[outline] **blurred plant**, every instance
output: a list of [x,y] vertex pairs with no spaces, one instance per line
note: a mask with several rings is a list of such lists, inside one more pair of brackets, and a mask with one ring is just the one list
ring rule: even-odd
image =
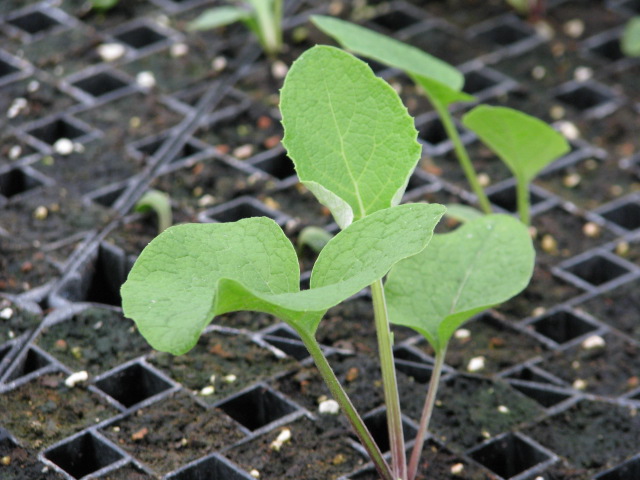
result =
[[105,12],[115,7],[119,2],[119,0],[90,0],[91,5],[92,9],[97,10],[95,11]]
[[624,29],[621,39],[621,48],[624,54],[629,57],[636,57],[640,56],[640,16],[636,16],[629,20]]
[[546,9],[544,0],[506,0],[506,2],[518,12],[522,15],[527,15],[531,20],[535,21],[541,18],[544,14]]
[[246,27],[255,34],[263,50],[270,56],[276,56],[282,49],[282,22],[283,0],[247,0],[243,6],[226,6],[209,9],[205,11],[197,18],[188,24],[187,29],[191,31],[202,30],[209,30],[239,22],[244,23]]
[[134,208],[136,212],[142,212],[142,213],[151,211],[155,212],[157,219],[158,233],[162,232],[171,226],[173,221],[169,195],[165,193],[154,189],[150,189],[139,199]]

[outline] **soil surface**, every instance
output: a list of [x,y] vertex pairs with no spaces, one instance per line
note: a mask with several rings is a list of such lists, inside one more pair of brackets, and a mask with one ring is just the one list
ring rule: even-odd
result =
[[[327,2],[298,0],[284,35],[288,43],[280,63],[247,48],[247,29],[240,24],[205,32],[187,32],[186,25],[210,6],[205,2],[142,0],[121,2],[109,12],[93,12],[85,0],[46,2],[0,1],[0,108],[5,128],[0,129],[0,452],[0,479],[63,479],[41,456],[77,433],[96,431],[124,451],[125,461],[98,477],[111,480],[153,480],[213,453],[265,480],[376,479],[344,416],[319,414],[319,404],[331,396],[297,336],[270,315],[239,312],[221,316],[190,353],[179,357],[153,351],[120,311],[118,262],[127,268],[159,231],[153,214],[132,214],[135,201],[150,187],[169,194],[174,223],[230,221],[270,211],[294,243],[305,226],[318,226],[336,232],[331,215],[297,179],[280,143],[284,133],[277,108],[285,70],[302,51],[317,43],[334,43],[306,21],[309,13],[324,13],[363,24],[430,52],[465,71],[466,90],[488,104],[516,108],[553,124],[571,139],[571,150],[534,180],[532,234],[538,257],[530,286],[522,294],[467,323],[451,343],[418,478],[489,480],[512,468],[510,445],[523,449],[522,462],[533,468],[530,478],[549,480],[586,480],[639,454],[640,354],[639,300],[640,250],[634,213],[620,220],[628,229],[613,228],[602,212],[624,197],[637,207],[640,184],[638,121],[638,60],[623,57],[616,39],[630,16],[640,12],[634,2],[549,2],[547,11],[529,18],[512,13],[503,0]],[[388,448],[383,395],[370,297],[365,292],[328,312],[316,333],[332,367],[384,451]],[[466,181],[428,101],[405,76],[372,62],[372,68],[392,84],[415,119],[419,138],[426,146],[405,198],[411,201],[474,204]],[[423,339],[406,328],[392,328],[407,439],[413,439],[431,372],[433,351]],[[510,171],[471,134],[459,130],[496,208],[509,212],[516,210]],[[577,340],[550,342],[536,335],[528,323],[557,308],[593,318],[594,330]],[[110,384],[94,380],[129,361],[137,369],[156,369],[177,386],[148,373],[137,376],[131,404],[118,404],[104,394]],[[49,301],[51,292],[72,297],[63,287],[69,275],[79,272],[89,295],[68,301],[92,303],[69,314]],[[622,275],[610,283],[606,266],[564,267],[576,256],[597,257],[596,252],[620,262]],[[14,25],[31,7],[43,12],[31,33]],[[122,56],[107,63],[97,49],[106,42],[126,45]],[[304,287],[317,254],[306,248],[299,257]],[[77,78],[90,78],[97,72],[114,72],[93,83],[93,93],[79,89]],[[66,386],[69,372],[88,372],[88,381]],[[70,137],[74,151],[61,154],[55,142]],[[248,196],[257,203],[227,209],[226,203]],[[287,428],[292,436],[278,450],[272,443]],[[152,74],[156,85],[139,85],[141,72]],[[117,250],[117,255],[92,254],[99,245]],[[435,231],[448,232],[458,224],[445,219]],[[136,391],[148,388],[154,395],[140,404]],[[453,106],[456,122],[472,105]],[[485,367],[469,373],[469,364],[482,358]],[[567,89],[587,86],[581,95],[562,95]],[[212,87],[224,93],[203,105]],[[14,360],[20,350],[31,347],[26,360]],[[37,331],[44,318],[57,320]],[[176,158],[162,156],[173,145]],[[549,451],[558,459],[545,464]],[[21,343],[34,334],[33,346]]]

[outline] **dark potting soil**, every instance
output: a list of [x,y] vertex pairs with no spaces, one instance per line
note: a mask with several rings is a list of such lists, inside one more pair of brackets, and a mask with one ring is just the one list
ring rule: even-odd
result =
[[154,477],[146,473],[135,467],[136,466],[128,465],[118,469],[102,477],[106,480],[150,480]]
[[101,308],[89,308],[56,325],[44,329],[37,341],[38,345],[69,367],[76,371],[85,370],[93,376],[103,373],[112,368],[149,352],[150,348],[144,339],[137,331],[133,322],[123,317],[121,313],[112,310]]
[[[474,167],[478,175],[482,175],[486,176],[486,187],[512,177],[505,165],[492,152],[479,142],[476,141],[466,145],[470,157],[474,159]],[[451,150],[444,155],[436,157],[432,159],[428,158],[423,158],[422,163],[422,168],[431,173],[461,188],[467,188],[468,184],[467,180],[460,168],[458,168],[458,160],[453,151]]]
[[[461,327],[469,332],[469,336],[463,336],[452,339],[447,349],[446,364],[460,371],[466,371],[472,358],[482,357],[484,361],[484,368],[477,372],[484,375],[491,375],[536,357],[546,351],[541,343],[525,333],[495,319],[488,313],[467,323]],[[420,348],[430,355],[434,355],[433,349],[425,342],[420,342]]]
[[0,411],[13,413],[7,416],[3,416],[2,425],[12,433],[22,444],[24,448],[43,449],[62,439],[115,415],[117,411],[98,395],[80,385],[70,388],[66,387],[64,381],[66,377],[63,373],[51,373],[39,377],[15,389],[0,395]]
[[539,365],[544,369],[562,379],[571,385],[584,385],[584,389],[590,393],[613,396],[627,392],[638,386],[638,373],[640,369],[639,346],[635,343],[612,333],[603,336],[604,346],[589,348],[583,343],[562,351],[554,352]]
[[[613,159],[601,160],[591,157],[587,157],[557,171],[547,174],[543,174],[534,181],[535,184],[583,209],[593,209],[615,199],[640,189],[640,184],[629,175],[620,170],[617,164]],[[606,177],[606,184],[602,179]]]
[[576,307],[589,313],[601,321],[623,332],[636,340],[640,341],[640,322],[637,321],[640,316],[640,297],[637,295],[640,290],[640,281],[636,280],[610,291],[600,294],[581,304]]
[[[523,432],[562,458],[539,475],[548,480],[585,480],[637,453],[639,425],[634,410],[590,397],[550,417],[542,404],[494,376],[526,361],[558,377],[569,404],[580,379],[587,393],[610,397],[637,392],[638,378],[637,280],[608,291],[592,291],[574,306],[631,338],[601,332],[606,346],[587,351],[579,344],[547,348],[528,333],[500,322],[519,322],[583,295],[585,291],[551,272],[558,263],[616,240],[615,254],[639,266],[638,242],[626,236],[624,243],[605,225],[594,235],[584,233],[588,217],[561,204],[567,200],[580,209],[590,210],[640,189],[637,173],[620,168],[620,159],[632,156],[638,148],[636,108],[630,103],[601,118],[582,118],[582,106],[556,98],[554,88],[574,79],[578,67],[590,67],[595,79],[628,96],[623,101],[638,102],[635,63],[604,56],[608,51],[585,51],[585,39],[623,25],[625,19],[605,2],[553,1],[546,18],[556,35],[522,54],[511,55],[497,37],[464,29],[507,12],[503,0],[483,2],[472,0],[435,1],[407,0],[426,14],[450,21],[450,25],[429,19],[416,27],[416,17],[401,14],[407,4],[378,2],[363,8],[344,2],[302,2],[297,12],[312,6],[347,19],[356,14],[366,25],[392,34],[457,64],[482,56],[492,69],[521,83],[488,95],[490,104],[513,106],[548,121],[569,120],[581,134],[570,155],[576,160],[541,176],[535,184],[552,194],[550,205],[533,217],[538,265],[527,292],[498,308],[499,321],[476,320],[464,326],[471,336],[453,339],[432,425],[435,440],[426,446],[419,478],[495,478],[465,453],[485,440],[509,431]],[[69,113],[89,126],[85,148],[68,156],[39,155],[40,146],[15,131],[0,133],[0,165],[26,164],[55,182],[12,197],[0,209],[0,291],[20,294],[58,278],[70,268],[65,264],[84,231],[101,230],[115,217],[111,202],[93,202],[80,198],[95,189],[149,174],[153,186],[171,195],[175,222],[196,221],[199,214],[246,194],[293,218],[284,228],[293,241],[305,225],[328,226],[333,219],[303,186],[285,180],[291,168],[253,175],[261,165],[256,154],[283,155],[277,144],[283,134],[275,110],[282,79],[273,77],[273,62],[261,59],[236,86],[235,94],[220,101],[213,116],[206,112],[175,162],[152,172],[146,170],[169,130],[188,118],[205,88],[228,75],[246,36],[242,25],[209,32],[185,33],[184,26],[208,6],[195,2],[157,2],[171,6],[166,11],[150,0],[123,2],[106,14],[89,13],[84,0],[64,0],[52,6],[78,18],[81,24],[24,40],[6,33],[2,50],[29,61],[38,74],[0,85],[0,111],[7,112],[16,98],[26,98],[28,106],[7,123],[16,128],[54,113]],[[43,331],[36,344],[72,370],[88,370],[91,378],[125,362],[142,357],[190,392],[163,394],[101,428],[101,433],[160,475],[217,451],[249,471],[256,468],[264,478],[330,479],[364,466],[368,460],[350,446],[355,437],[343,416],[319,416],[318,401],[329,394],[313,365],[278,356],[246,338],[209,332],[191,354],[179,358],[152,352],[130,323],[113,310],[89,309]],[[37,455],[55,442],[121,413],[84,386],[64,387],[64,373],[49,373],[0,394],[0,411],[10,413],[0,421],[22,444],[0,444],[0,477],[57,479],[61,477],[37,461]],[[343,351],[328,358],[359,409],[378,421],[383,401],[370,302],[364,296],[329,311],[317,332],[320,343]],[[159,12],[169,20],[161,48],[133,52],[111,65],[132,79],[141,71],[152,71],[158,85],[148,92],[129,84],[130,92],[109,102],[81,105],[59,79],[101,62],[95,48],[130,21],[155,19]],[[258,380],[295,403],[282,408],[295,418],[265,429],[245,443],[246,430],[213,405],[253,387]],[[418,354],[432,351],[409,330],[394,328],[403,411],[413,423],[419,419],[431,364]],[[423,159],[419,167],[437,182],[411,200],[445,203],[468,201],[460,191],[468,186],[445,147],[441,153]],[[106,237],[133,259],[157,232],[153,215],[129,217]],[[217,324],[255,334],[278,321],[267,315],[241,312],[215,319]],[[494,185],[510,176],[504,167],[476,141],[468,146],[487,182]],[[16,308],[12,319],[0,321],[0,343],[33,329],[41,319]],[[304,48],[327,39],[305,23],[303,28],[286,32],[293,46],[283,57],[288,65]],[[389,76],[414,116],[433,110],[406,79]],[[156,478],[128,464],[100,478],[143,480]],[[270,444],[284,427],[292,428],[292,440],[276,453]],[[462,374],[472,357],[485,357],[485,369],[476,376]],[[523,28],[525,38],[531,39],[531,24],[510,14],[503,21]],[[37,2],[0,1],[1,15]],[[576,38],[567,33],[567,21],[581,19],[586,30]],[[542,383],[528,368],[507,378]],[[438,135],[418,121],[421,139],[430,141]],[[176,57],[170,47],[177,42],[188,44],[188,54]],[[301,261],[301,271],[308,271],[316,257],[308,252]],[[226,58],[228,66],[216,71],[210,67],[217,56]],[[370,473],[353,475],[354,480],[376,478]],[[456,225],[444,221],[437,231],[447,231]],[[212,395],[201,394],[208,385],[216,388]],[[22,149],[15,160],[10,146]],[[297,405],[318,418],[306,417]],[[455,112],[457,120],[469,105]]]
[[[349,444],[348,430],[343,427],[327,430],[320,429],[317,423],[303,417],[294,422],[273,430],[258,437],[248,443],[244,443],[225,452],[225,456],[247,471],[258,470],[260,478],[270,480],[283,479],[319,479],[334,480],[343,475],[344,471],[351,471],[366,464],[366,459]],[[279,449],[272,448],[272,443],[283,429],[289,429],[292,438]],[[301,451],[305,452],[304,456],[300,456]]]
[[557,453],[567,460],[573,467],[587,470],[590,474],[616,465],[634,453],[640,441],[640,419],[635,408],[621,406],[599,401],[583,400],[562,412],[547,418],[524,430],[524,432],[542,445]]
[[[492,480],[494,476],[484,471],[479,467],[466,461],[462,461],[459,457],[449,452],[446,448],[439,446],[432,442],[426,442],[423,449],[416,479],[421,480],[435,479],[442,480],[459,480],[462,478],[470,480]],[[379,478],[376,473],[372,471],[368,471],[352,476],[353,480],[376,480]]]
[[241,440],[245,436],[235,423],[219,409],[206,409],[200,405],[188,394],[180,392],[143,409],[137,410],[130,415],[105,426],[101,431],[108,438],[158,473],[165,474],[189,462]]
[[0,311],[5,313],[0,324],[0,344],[3,344],[18,337],[26,332],[32,332],[39,325],[42,320],[42,315],[30,311],[17,305],[6,299],[0,299]]
[[257,175],[252,176],[220,160],[214,158],[200,161],[194,165],[159,176],[153,183],[153,187],[168,194],[176,206],[189,214],[195,220],[196,215],[210,207],[222,204],[240,196],[254,194],[265,187],[265,179],[259,179]]
[[62,480],[64,477],[60,474],[50,469],[42,463],[36,460],[37,456],[36,450],[26,449],[15,444],[7,438],[3,438],[0,442],[0,459],[3,459],[0,463],[0,474],[4,480],[34,479],[32,480]]
[[436,437],[450,447],[467,449],[477,445],[483,441],[538,417],[543,413],[542,407],[532,399],[518,393],[505,382],[472,377],[457,376],[441,384],[431,424],[431,430]]
[[250,385],[292,368],[297,363],[289,357],[277,358],[271,351],[259,346],[244,336],[238,335],[228,335],[212,332],[203,335],[196,346],[189,353],[177,357],[169,354],[158,352],[149,357],[149,362],[162,370],[186,388],[197,393],[206,387],[212,386],[216,389],[211,395],[198,395],[201,401],[211,404],[242,390]]
[[530,283],[525,290],[521,294],[499,306],[497,310],[509,320],[515,321],[521,319],[539,315],[550,308],[563,303],[581,293],[580,289],[574,285],[557,277],[547,270],[540,266],[536,265],[533,276]]

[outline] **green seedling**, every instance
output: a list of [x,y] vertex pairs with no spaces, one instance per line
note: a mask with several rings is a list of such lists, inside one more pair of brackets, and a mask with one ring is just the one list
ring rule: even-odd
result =
[[477,106],[462,118],[463,125],[476,133],[481,140],[499,156],[512,172],[516,180],[517,209],[521,220],[526,226],[530,224],[530,202],[529,185],[540,171],[553,161],[569,151],[570,147],[566,139],[560,134],[543,121],[513,109],[505,107],[492,107],[484,105]]
[[526,227],[511,216],[493,214],[473,219],[451,233],[434,235],[429,247],[417,255],[394,266],[385,284],[390,321],[395,324],[410,327],[424,336],[435,350],[435,360],[430,383],[408,469],[408,479],[413,480],[416,476],[419,459],[433,408],[448,343],[455,330],[477,313],[503,302],[516,295],[527,286],[533,272],[535,253]]
[[[442,61],[416,48],[346,21],[324,16],[312,16],[313,23],[324,32],[334,38],[345,48],[357,54],[403,71],[422,89],[438,113],[447,134],[452,141],[461,166],[483,212],[491,213],[491,205],[481,186],[468,154],[460,139],[448,109],[454,102],[474,102],[475,98],[463,92],[464,77],[458,70]],[[474,131],[504,161],[514,174],[518,184],[518,209],[522,220],[525,224],[529,223],[528,185],[539,171],[550,162],[568,151],[569,147],[566,141],[550,127],[539,120],[514,110],[479,106],[470,114],[465,117],[464,125]]]
[[143,213],[152,211],[155,212],[157,218],[158,232],[161,233],[173,224],[171,205],[169,196],[165,193],[154,189],[150,189],[140,198],[134,207],[135,211]]
[[621,39],[621,49],[624,54],[629,57],[636,57],[640,56],[640,16],[637,16],[630,19],[625,26]]
[[188,24],[188,30],[209,30],[239,22],[243,23],[257,38],[263,50],[270,56],[276,56],[283,48],[282,35],[283,0],[247,0],[244,5],[236,6],[226,6],[209,9],[204,12],[197,18]]
[[[433,341],[443,356],[450,333],[473,314],[522,290],[531,273],[532,250],[530,237],[522,223],[505,216],[485,216],[469,222],[452,234],[433,236],[433,230],[446,209],[438,204],[398,204],[421,153],[414,125],[393,88],[376,76],[365,63],[334,47],[317,46],[304,53],[290,69],[281,92],[281,106],[285,135],[283,141],[303,183],[330,209],[341,230],[324,245],[312,270],[309,290],[300,290],[300,271],[295,249],[275,221],[265,218],[250,218],[231,223],[179,225],[167,229],[143,250],[122,288],[123,310],[155,349],[179,355],[189,351],[215,316],[240,309],[273,314],[294,328],[309,351],[329,389],[350,422],[383,480],[412,480],[407,468],[389,320],[415,328]],[[332,370],[314,335],[325,312],[367,286],[371,287],[390,436],[392,464],[388,464]],[[393,273],[388,282],[394,293],[392,308],[388,312],[382,279],[391,269]],[[420,272],[407,271],[406,276],[423,290],[401,283],[407,265],[415,261],[421,265]],[[422,257],[433,237],[437,251],[430,257]],[[405,313],[402,304],[403,289],[408,296],[404,300],[416,310]],[[422,306],[426,299],[436,312]],[[512,273],[503,276],[506,264]],[[435,392],[426,398],[432,403]],[[414,280],[420,274],[428,279]]]
[[464,78],[463,74],[451,65],[419,49],[355,24],[331,17],[315,15],[311,17],[312,22],[322,31],[336,40],[344,48],[356,54],[403,71],[408,74],[413,81],[422,88],[425,94],[436,110],[447,134],[454,146],[455,153],[482,210],[486,213],[491,213],[491,205],[480,183],[476,172],[455,126],[449,107],[455,103],[476,101],[474,97],[463,92]]

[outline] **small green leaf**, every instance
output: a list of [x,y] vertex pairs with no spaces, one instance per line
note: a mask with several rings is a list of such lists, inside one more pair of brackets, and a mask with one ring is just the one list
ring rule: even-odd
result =
[[141,333],[155,349],[182,355],[196,344],[202,331],[216,315],[238,310],[260,311],[277,316],[299,331],[312,334],[326,311],[380,278],[399,260],[414,255],[426,247],[437,222],[444,212],[444,207],[436,204],[414,204],[385,209],[354,223],[330,240],[322,251],[314,268],[311,282],[312,289],[299,291],[300,276],[298,262],[293,246],[276,223],[266,218],[251,218],[232,223],[210,224],[190,224],[171,227],[152,241],[140,255],[121,290],[124,314],[135,321]]
[[352,222],[374,212],[397,204],[420,157],[421,150],[413,120],[408,114],[396,92],[383,80],[375,76],[367,65],[344,51],[329,46],[317,46],[302,54],[290,69],[281,92],[281,108],[285,133],[283,143],[294,162],[299,178],[331,211],[340,227],[344,228]]
[[514,218],[504,215],[488,215],[464,224],[452,233],[435,235],[427,248],[417,255],[398,263],[389,273],[385,288],[390,320],[394,324],[410,327],[422,334],[437,352],[442,352],[455,330],[474,315],[487,308],[508,300],[526,287],[532,275],[535,255],[528,229]]
[[299,255],[305,247],[307,247],[318,254],[331,239],[333,235],[323,228],[314,226],[308,226],[303,228],[298,235],[297,247]]
[[534,117],[510,108],[481,105],[472,110],[462,118],[463,125],[470,129],[503,160],[515,176],[524,183],[529,183],[544,167],[570,150],[570,146],[565,138],[546,123]]
[[630,19],[625,26],[621,39],[621,49],[626,56],[633,57],[640,56],[640,16],[637,16]]
[[138,200],[134,208],[138,212],[147,212],[152,210],[156,213],[158,224],[158,231],[160,233],[168,228],[172,225],[173,221],[170,198],[167,193],[154,189],[150,189]]
[[251,17],[251,12],[241,8],[226,6],[206,10],[194,20],[187,25],[187,30],[191,31],[200,30],[209,30],[224,26],[240,21],[245,21]]

